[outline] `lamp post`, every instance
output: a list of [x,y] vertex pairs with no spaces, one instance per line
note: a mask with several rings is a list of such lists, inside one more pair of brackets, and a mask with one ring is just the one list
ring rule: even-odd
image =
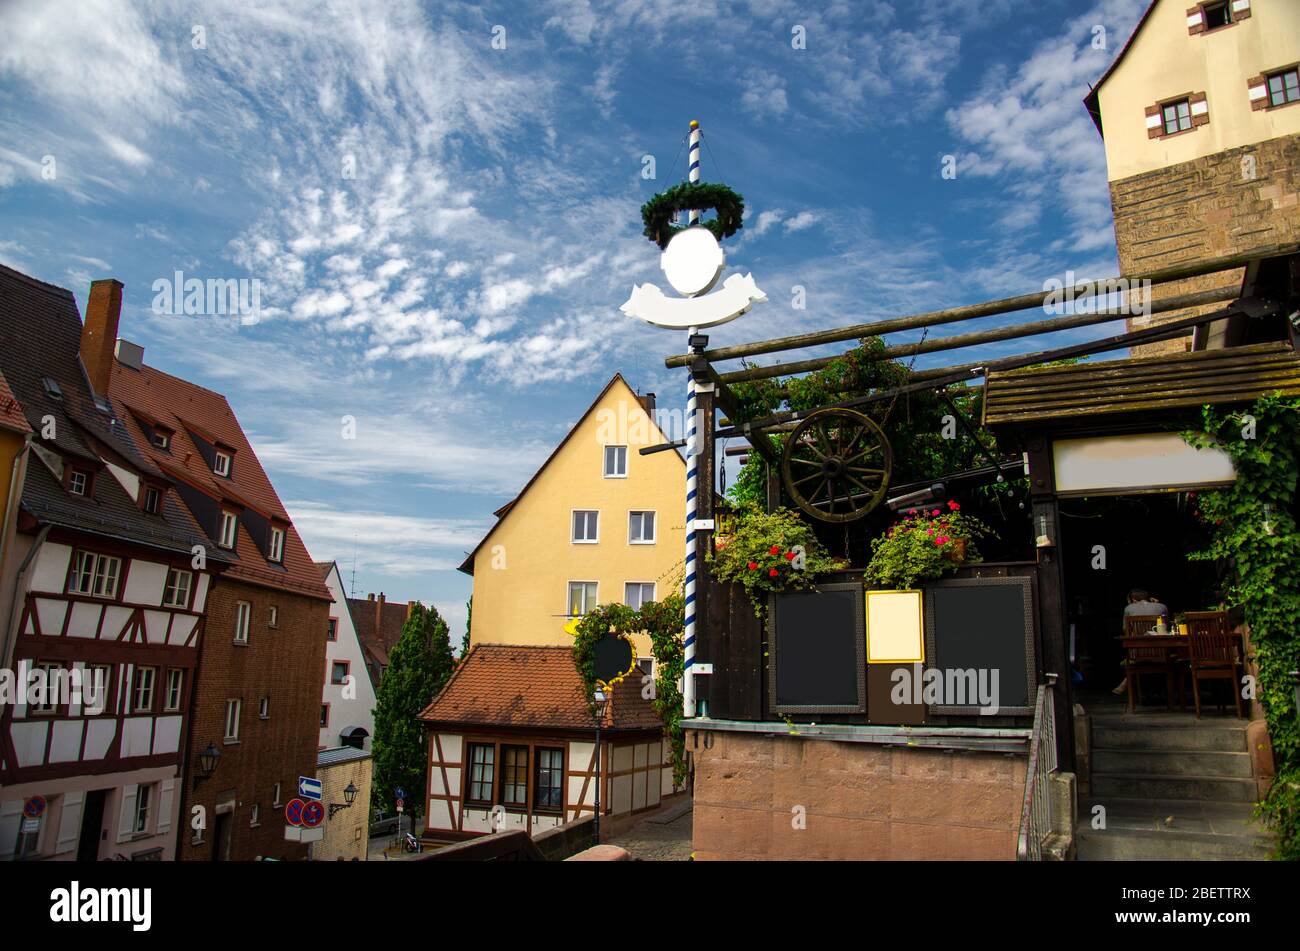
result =
[[609,701],[607,692],[602,688],[597,688],[593,694],[593,706],[596,720],[595,745],[595,832],[596,845],[600,843],[600,817],[601,803],[600,799],[601,781],[601,745],[600,734],[601,726]]
[[210,778],[214,773],[221,754],[219,749],[211,741],[206,748],[200,753],[198,759],[199,767],[193,778],[192,790],[196,790],[201,783]]
[[337,812],[344,809],[349,808],[354,804],[358,791],[354,784],[350,782],[344,791],[345,804],[331,803],[329,806],[329,818],[332,819]]

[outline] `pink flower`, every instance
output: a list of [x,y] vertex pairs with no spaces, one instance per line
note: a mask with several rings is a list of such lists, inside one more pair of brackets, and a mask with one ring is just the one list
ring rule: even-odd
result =
[[935,530],[932,526],[931,528],[927,529],[927,535],[930,536],[934,536],[935,532]]
[[947,536],[940,536],[935,539],[935,543],[936,547],[939,547],[946,543],[949,540]]
[[941,514],[939,509],[936,509],[932,511],[931,515],[934,516],[938,516]]
[[937,543],[940,545],[945,544],[951,540],[949,536],[944,535],[940,535],[937,540]]

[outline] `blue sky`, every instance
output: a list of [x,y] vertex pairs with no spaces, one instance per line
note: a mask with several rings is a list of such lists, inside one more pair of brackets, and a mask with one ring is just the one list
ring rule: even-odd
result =
[[[714,345],[788,334],[1025,292],[1068,270],[1099,277],[1117,273],[1102,144],[1080,101],[1128,37],[1146,0],[942,0],[802,5],[774,0],[572,0],[484,5],[417,2],[0,0],[0,261],[85,296],[91,279],[114,276],[127,286],[121,334],[145,346],[147,363],[226,393],[316,559],[338,558],[347,581],[356,551],[356,590],[435,602],[460,637],[471,580],[454,569],[616,369],[667,406],[680,405],[684,378],[662,366],[683,340],[618,313],[634,281],[659,280],[657,249],[640,235],[639,204],[684,176],[686,122],[698,117],[705,132],[704,178],[732,185],[747,198],[746,228],[726,245],[731,268],[752,272],[771,302],[711,334]],[[153,283],[180,270],[188,277],[261,281],[260,322],[152,313]],[[1103,333],[1097,328],[1057,336],[1061,344]],[[791,307],[793,286],[806,287],[806,310]],[[356,418],[356,439],[342,439],[342,417]],[[643,179],[644,155],[655,156],[656,180]],[[956,157],[956,178],[941,177],[944,156]],[[1014,341],[983,353],[1037,349]],[[1097,25],[1105,28],[1106,49],[1092,48]],[[916,365],[950,362],[941,352]]]

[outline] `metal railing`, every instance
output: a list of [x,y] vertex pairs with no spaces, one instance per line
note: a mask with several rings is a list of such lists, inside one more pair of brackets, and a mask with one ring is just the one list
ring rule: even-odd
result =
[[1040,861],[1043,857],[1043,842],[1057,827],[1053,811],[1051,776],[1058,769],[1054,709],[1053,683],[1045,683],[1038,686],[1033,728],[1031,737],[1017,851],[1017,861]]

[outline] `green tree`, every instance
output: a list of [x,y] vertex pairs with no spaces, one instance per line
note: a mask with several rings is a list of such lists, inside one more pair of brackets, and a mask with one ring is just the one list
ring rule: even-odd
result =
[[472,598],[466,602],[466,629],[461,644],[459,656],[457,662],[463,661],[469,652],[471,640],[472,606]]
[[407,792],[407,812],[414,818],[423,815],[428,758],[426,732],[418,716],[444,686],[455,665],[448,626],[434,607],[417,603],[406,622],[399,640],[391,652],[377,695],[373,749],[374,773],[371,801],[376,808],[391,807],[398,787]]

